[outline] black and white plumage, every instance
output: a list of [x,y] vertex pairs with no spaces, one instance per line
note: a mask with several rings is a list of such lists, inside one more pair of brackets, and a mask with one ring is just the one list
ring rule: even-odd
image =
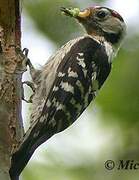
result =
[[33,101],[33,111],[31,117],[32,124],[18,150],[13,156],[12,163],[14,163],[19,157],[18,164],[16,161],[16,168],[13,164],[13,170],[11,167],[11,174],[20,174],[37,147],[55,134],[69,127],[83,112],[95,97],[97,92],[101,87],[107,78],[111,70],[111,65],[113,57],[115,56],[125,33],[125,24],[121,16],[116,12],[110,9],[103,7],[92,7],[78,12],[73,9],[68,9],[62,8],[62,10],[65,14],[76,18],[85,28],[88,34],[79,38],[70,41],[66,44],[52,56],[46,65],[39,71],[34,71],[33,65],[29,64],[30,66],[32,77],[36,86],[36,92]]

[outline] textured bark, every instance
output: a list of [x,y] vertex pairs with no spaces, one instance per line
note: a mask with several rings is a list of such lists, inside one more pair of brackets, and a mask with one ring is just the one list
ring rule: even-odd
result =
[[0,180],[10,180],[9,171],[11,158],[11,154],[22,136],[23,136],[23,130],[21,112],[22,83],[21,82],[22,74],[25,70],[25,67],[23,63],[23,58],[16,51],[16,46],[20,47],[20,40],[21,36],[20,23],[19,0],[0,0]]

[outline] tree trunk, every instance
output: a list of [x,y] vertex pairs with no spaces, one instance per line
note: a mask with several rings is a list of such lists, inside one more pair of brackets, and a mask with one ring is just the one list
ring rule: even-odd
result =
[[15,148],[20,139],[23,135],[23,129],[21,113],[21,107],[22,89],[22,85],[21,81],[23,72],[26,70],[22,60],[23,60],[20,54],[17,53],[16,48],[17,46],[20,47],[21,32],[20,27],[20,7],[19,0],[0,0],[0,180],[10,180],[9,171],[10,166],[11,154]]

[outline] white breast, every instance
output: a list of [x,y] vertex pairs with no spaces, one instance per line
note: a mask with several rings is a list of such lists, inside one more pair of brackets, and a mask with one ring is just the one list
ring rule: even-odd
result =
[[108,62],[111,63],[112,63],[113,59],[116,55],[115,49],[113,48],[111,44],[106,41],[104,41],[104,44],[105,48],[108,58]]

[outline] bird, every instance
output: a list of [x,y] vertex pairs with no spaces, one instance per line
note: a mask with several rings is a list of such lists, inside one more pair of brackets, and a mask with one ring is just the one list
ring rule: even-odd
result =
[[99,6],[93,6],[81,10],[78,8],[69,8],[61,7],[61,13],[72,18],[73,18],[82,25],[85,30],[85,34],[82,36],[71,40],[61,47],[55,54],[51,56],[46,64],[39,70],[35,69],[29,60],[28,63],[33,82],[35,85],[35,93],[33,99],[33,105],[31,117],[31,126],[27,131],[18,149],[12,157],[10,173],[11,177],[15,180],[16,178],[22,171],[28,162],[37,147],[46,141],[54,135],[64,130],[74,123],[94,99],[109,75],[111,70],[113,60],[117,53],[126,34],[126,23],[119,13],[107,7]]

